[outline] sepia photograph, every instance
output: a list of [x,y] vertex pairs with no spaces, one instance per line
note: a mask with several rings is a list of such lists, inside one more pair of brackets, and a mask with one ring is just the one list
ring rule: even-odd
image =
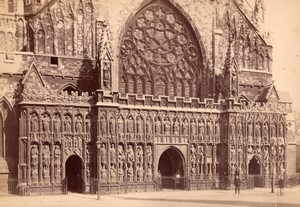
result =
[[199,207],[295,207],[300,205],[300,0],[0,0],[0,207],[79,207],[84,206]]

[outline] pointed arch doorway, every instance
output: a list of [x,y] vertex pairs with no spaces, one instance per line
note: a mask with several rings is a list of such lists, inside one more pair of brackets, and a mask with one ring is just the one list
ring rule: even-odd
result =
[[69,157],[66,162],[66,175],[67,181],[68,191],[80,193],[84,192],[83,191],[83,177],[82,175],[83,165],[82,161],[80,157],[76,155],[73,155]]
[[263,177],[261,175],[261,163],[259,157],[255,156],[253,156],[248,165],[248,172],[250,176],[253,181],[253,186],[256,187],[262,187],[264,186],[263,181]]
[[185,170],[185,164],[184,157],[180,151],[176,148],[172,147],[167,149],[162,153],[162,154],[159,159],[158,167],[158,171],[160,171],[162,178],[162,188],[171,189],[184,189],[184,177],[185,173],[184,168]]

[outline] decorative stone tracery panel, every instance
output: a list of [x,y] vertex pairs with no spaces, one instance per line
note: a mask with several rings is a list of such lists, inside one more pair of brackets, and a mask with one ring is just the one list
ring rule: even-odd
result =
[[120,57],[120,76],[121,80],[120,89],[121,93],[148,93],[154,95],[167,95],[172,97],[176,96],[193,97],[199,97],[199,84],[201,79],[202,57],[196,38],[190,26],[186,22],[184,18],[174,9],[159,1],[148,5],[135,15],[125,33],[121,46]]

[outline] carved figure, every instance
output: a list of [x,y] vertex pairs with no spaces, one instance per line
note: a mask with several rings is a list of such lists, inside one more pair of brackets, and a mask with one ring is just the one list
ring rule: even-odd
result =
[[152,134],[152,127],[150,119],[147,119],[146,124],[146,133],[149,134],[147,135]]
[[43,176],[44,178],[49,177],[49,173],[50,157],[50,153],[49,146],[47,145],[45,145],[42,151],[42,158],[43,172]]
[[197,132],[196,131],[196,124],[193,118],[191,121],[191,135],[194,136],[195,136]]
[[71,132],[71,118],[67,115],[66,117],[65,115],[65,120],[64,124],[65,128],[64,127],[65,132]]
[[143,134],[143,122],[141,118],[139,117],[137,117],[137,122],[136,120],[137,128],[137,134]]
[[100,130],[101,134],[106,134],[106,118],[102,116],[100,119]]
[[243,127],[242,128],[242,123],[240,120],[237,124],[237,135],[239,140],[241,140],[241,139],[243,135],[242,131]]
[[201,138],[202,139],[203,139],[204,131],[204,121],[201,119],[198,125],[198,128],[199,134]]
[[113,143],[111,143],[110,152],[110,163],[114,165],[116,164],[116,153],[115,144]]
[[114,135],[115,133],[115,122],[114,118],[111,118],[109,121],[109,130],[111,131],[109,131],[111,135]]
[[199,145],[198,148],[198,162],[200,163],[204,163],[204,156],[203,158],[204,154],[203,145]]
[[123,150],[123,146],[122,145],[118,145],[118,163],[119,169],[123,168],[124,163],[125,159],[125,155]]
[[103,62],[103,74],[104,80],[103,78],[104,86],[106,87],[110,87],[111,77],[111,63],[109,62]]
[[157,135],[160,135],[161,133],[161,123],[159,119],[160,118],[156,118],[155,125],[155,131]]
[[121,134],[125,133],[124,132],[124,125],[122,117],[120,116],[118,119],[118,132]]
[[257,139],[258,140],[261,136],[261,131],[260,124],[258,123],[256,123],[255,128],[255,136]]
[[143,164],[143,151],[142,146],[138,146],[137,149],[137,163],[139,164]]
[[142,165],[139,163],[137,166],[137,175],[138,181],[143,181],[144,171]]
[[127,131],[129,134],[133,134],[134,129],[133,128],[133,122],[134,122],[131,116],[130,116],[128,120],[127,129]]
[[190,157],[191,155],[190,160],[191,164],[195,164],[196,162],[196,149],[194,145],[195,144],[191,144],[191,145],[190,151],[191,150],[190,154],[191,152]]
[[43,132],[48,133],[50,130],[49,124],[50,122],[48,114],[44,114],[43,116],[42,123],[42,128]]
[[32,114],[31,121],[31,132],[38,132],[38,118],[36,114]]
[[267,138],[268,136],[268,124],[266,123],[263,124],[262,134],[263,138]]
[[80,116],[78,116],[75,122],[75,127],[76,133],[81,134],[82,132],[82,117]]
[[173,127],[173,131],[174,135],[179,135],[179,123],[177,119],[174,121]]
[[248,137],[252,137],[253,133],[253,123],[252,122],[248,122],[247,127],[247,129]]
[[276,127],[274,123],[272,123],[271,126],[271,135],[272,139],[274,137],[276,137]]
[[151,146],[147,146],[146,148],[147,152],[147,162],[149,167],[151,165],[152,166],[153,159],[152,158],[153,154],[152,156],[152,150]]
[[60,178],[61,174],[61,152],[60,147],[56,145],[54,149],[54,175],[55,178]]
[[184,135],[188,135],[188,130],[189,124],[187,120],[185,119],[182,125],[182,134]]
[[54,134],[55,132],[56,134],[61,132],[61,121],[59,115],[55,115],[54,118],[53,123],[54,127],[53,125]]
[[101,170],[100,174],[101,172],[101,178],[107,178],[107,173],[106,166],[104,165],[102,165]]
[[165,135],[170,135],[170,121],[169,120],[165,120],[164,123],[164,131]]
[[100,150],[101,164],[106,165],[107,161],[107,154],[106,147],[104,143],[102,143],[101,146]]
[[37,178],[38,176],[38,147],[35,145],[33,145],[31,149],[31,177],[33,178]]
[[129,167],[133,167],[133,165],[135,161],[135,157],[132,145],[128,145],[127,156],[127,162],[129,165]]

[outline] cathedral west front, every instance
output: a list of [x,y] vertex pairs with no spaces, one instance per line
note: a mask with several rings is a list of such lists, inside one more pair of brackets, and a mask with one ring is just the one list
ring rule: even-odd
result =
[[263,1],[256,1],[253,8],[249,9],[243,1],[233,0],[130,0],[126,1],[86,0],[32,0],[18,1],[8,0],[0,16],[0,59],[1,63],[0,90],[0,150],[1,180],[16,179],[19,195],[61,194],[70,191],[85,193],[95,193],[100,186],[100,193],[120,193],[156,190],[158,173],[162,178],[162,187],[191,190],[231,188],[235,176],[240,176],[243,187],[270,187],[276,178],[287,175],[289,164],[287,153],[293,146],[289,146],[287,114],[291,111],[291,105],[277,89],[272,78],[272,48],[269,35],[263,28],[265,10]]

